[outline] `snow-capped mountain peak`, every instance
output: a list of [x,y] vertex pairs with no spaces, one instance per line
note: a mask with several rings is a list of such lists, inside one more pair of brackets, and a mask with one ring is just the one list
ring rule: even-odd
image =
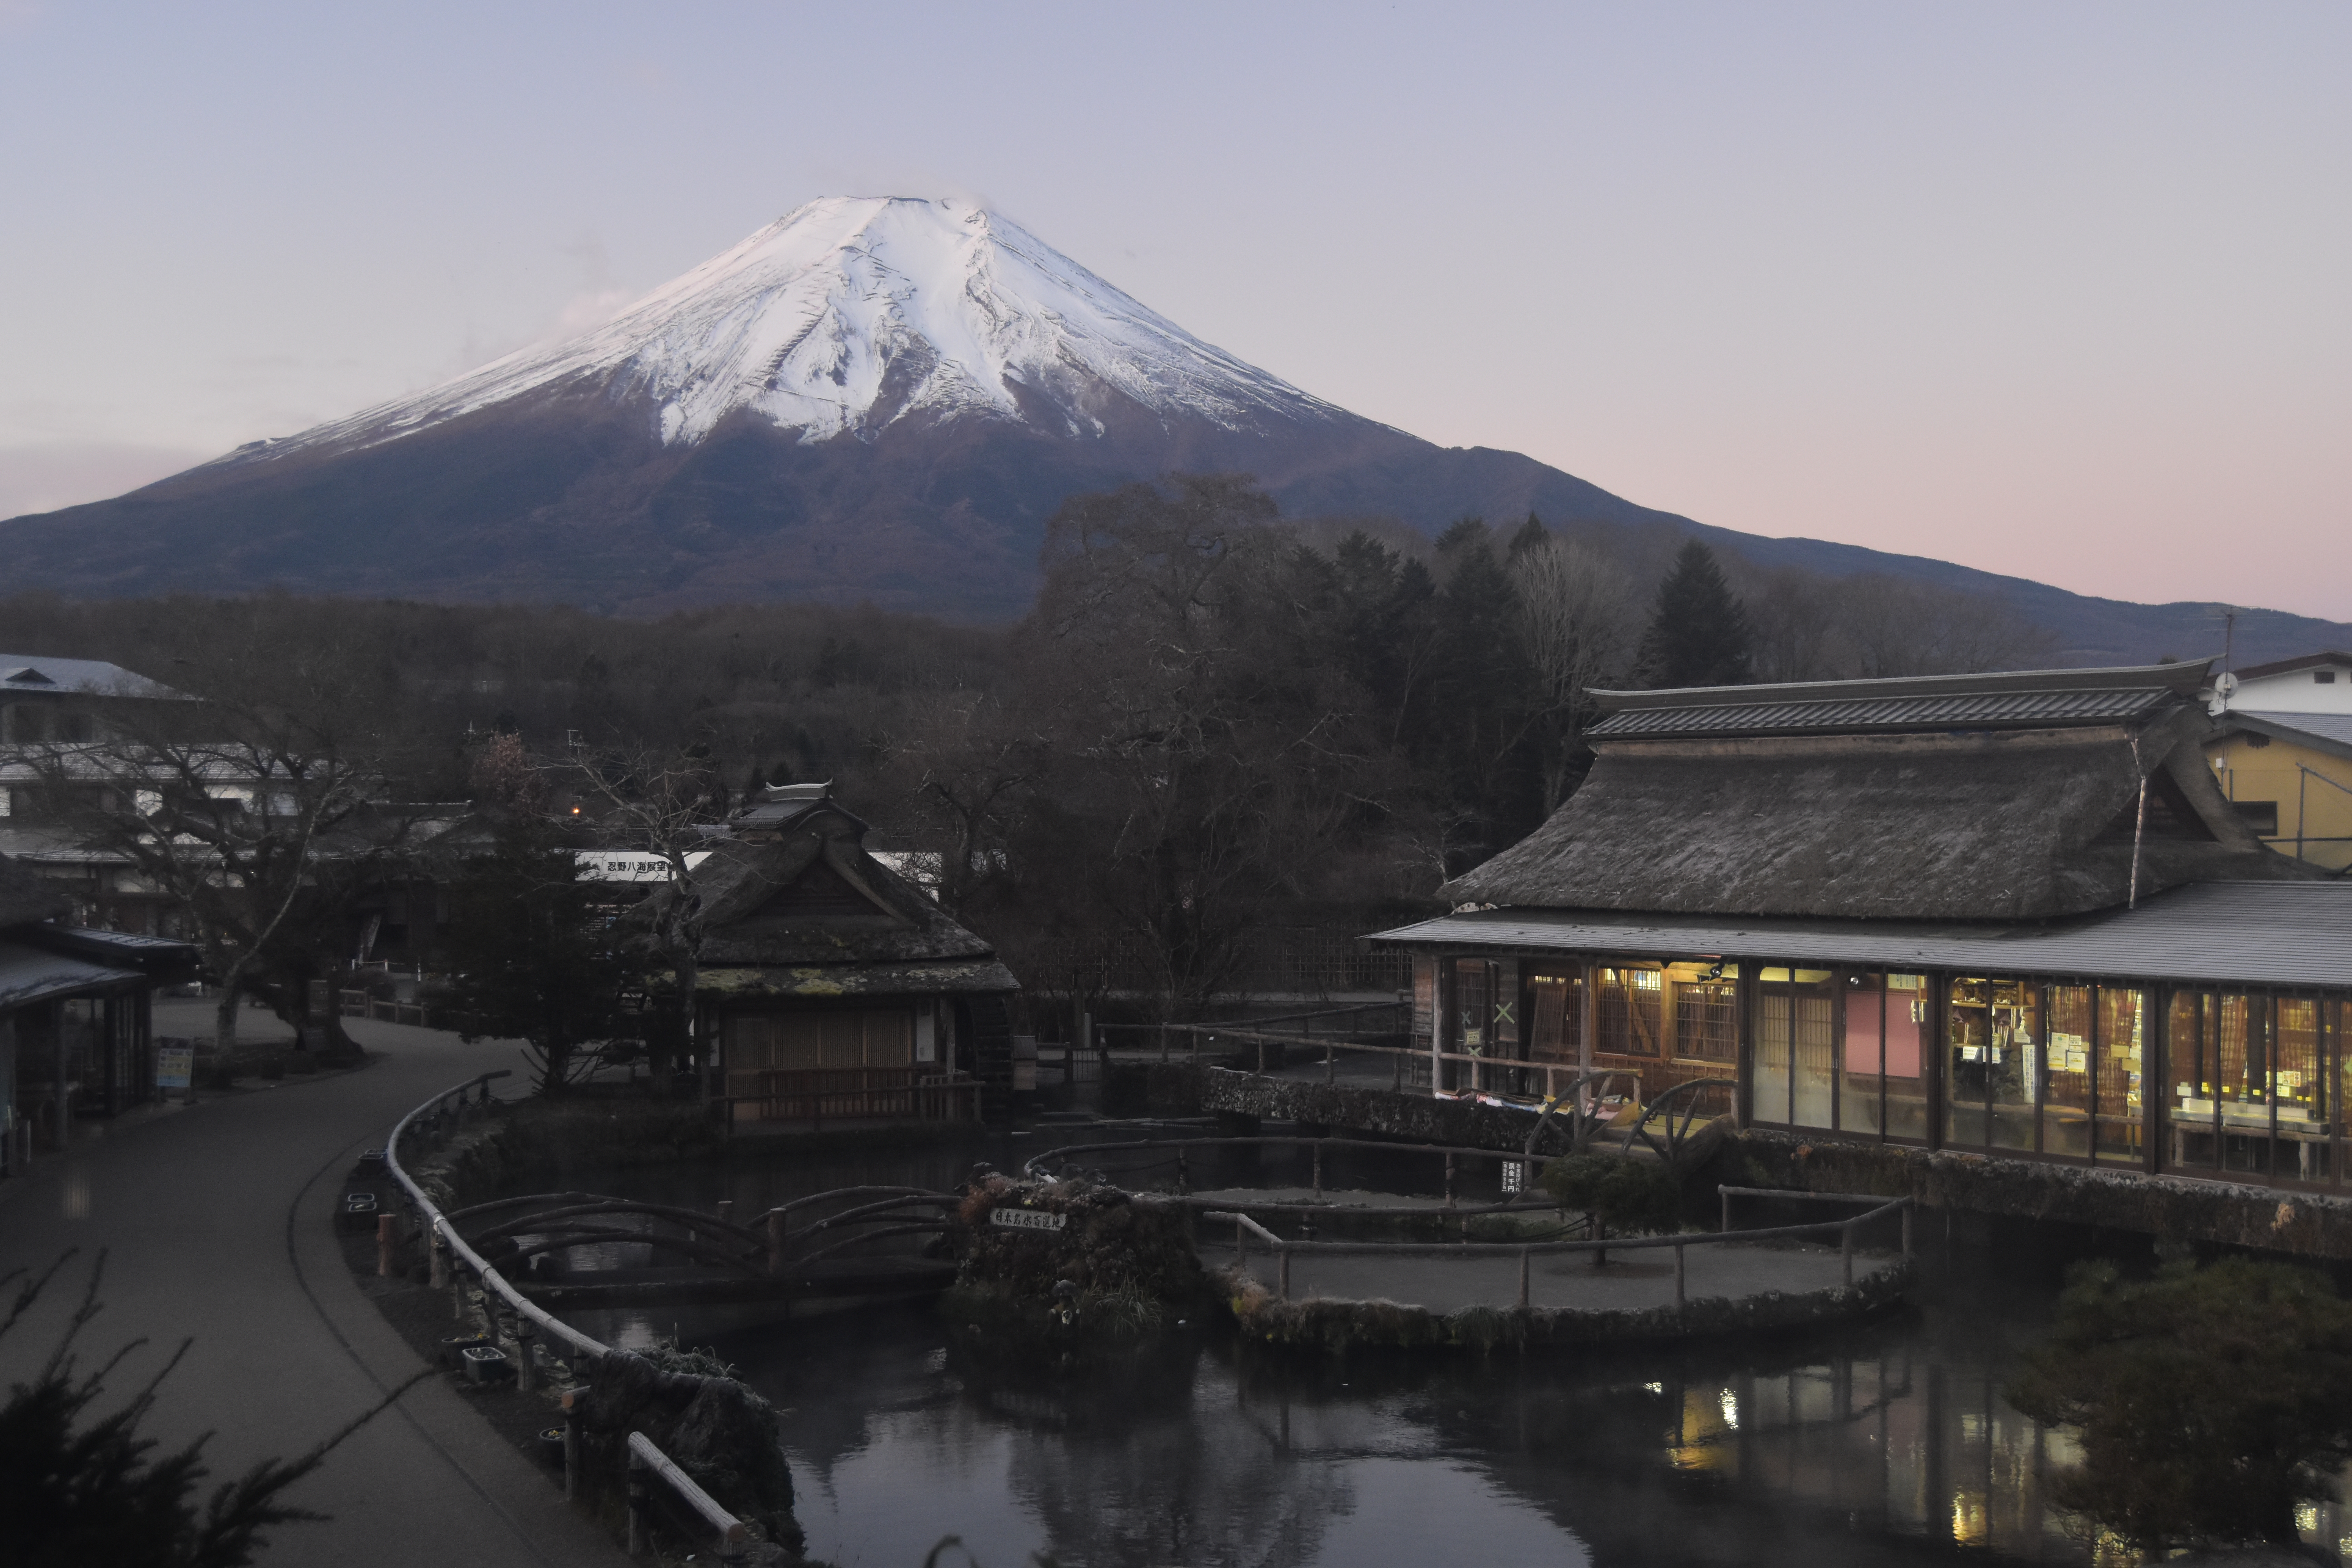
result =
[[302,447],[375,446],[541,390],[590,391],[648,407],[664,445],[698,443],[730,416],[744,411],[813,443],[847,433],[869,436],[898,421],[980,416],[1039,425],[1060,436],[1100,435],[1112,410],[1132,404],[1161,418],[1201,419],[1234,432],[1327,423],[1353,417],[1202,342],[999,215],[959,200],[830,197],[810,202],[631,305],[604,325],[563,342],[520,351],[425,394],[393,402],[292,437],[240,449],[229,462],[274,458]]

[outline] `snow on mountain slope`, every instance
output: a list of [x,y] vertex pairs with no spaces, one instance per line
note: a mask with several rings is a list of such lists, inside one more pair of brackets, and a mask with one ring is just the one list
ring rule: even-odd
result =
[[242,447],[222,464],[266,460],[302,449],[375,446],[543,389],[593,389],[616,401],[649,404],[663,444],[698,443],[730,416],[745,409],[813,443],[848,432],[866,437],[899,420],[977,415],[1041,425],[1056,435],[1102,435],[1105,415],[1128,399],[1162,418],[1198,418],[1235,432],[1358,420],[1198,339],[997,214],[955,200],[829,197],[809,203],[630,306],[604,326],[562,343],[519,352],[437,388],[281,439]]

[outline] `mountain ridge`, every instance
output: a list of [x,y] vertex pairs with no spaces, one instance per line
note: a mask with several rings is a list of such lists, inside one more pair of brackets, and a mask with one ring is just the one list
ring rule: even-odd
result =
[[[1557,526],[1608,533],[1636,561],[1656,561],[1691,534],[1766,568],[1885,573],[1997,595],[2058,637],[2074,663],[2125,662],[2213,651],[2221,643],[2218,606],[2126,605],[1935,560],[1826,542],[1748,535],[1643,506],[1517,452],[1434,445],[1312,395],[1194,336],[1002,216],[951,199],[829,197],[805,204],[573,338],[520,351],[426,391],[231,453],[118,498],[0,522],[18,584],[105,596],[263,588],[429,599],[562,601],[624,614],[761,598],[860,602],[983,620],[1015,616],[1034,594],[1044,521],[1067,495],[1188,469],[1252,472],[1291,518],[1381,514],[1429,533],[1466,514],[1510,522],[1533,511]],[[2352,626],[2263,610],[2242,617],[2239,640],[2251,659],[2352,643]]]

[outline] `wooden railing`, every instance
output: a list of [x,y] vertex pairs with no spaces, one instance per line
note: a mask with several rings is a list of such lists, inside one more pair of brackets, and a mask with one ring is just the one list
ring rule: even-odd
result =
[[980,1081],[919,1068],[739,1069],[729,1073],[725,1116],[729,1126],[764,1122],[808,1123],[818,1128],[827,1121],[909,1121],[926,1122],[977,1122],[980,1119]]

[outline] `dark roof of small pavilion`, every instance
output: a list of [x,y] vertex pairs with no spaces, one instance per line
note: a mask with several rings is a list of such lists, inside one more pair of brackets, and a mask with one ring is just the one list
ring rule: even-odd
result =
[[2045,920],[2122,904],[2131,895],[2141,779],[2150,785],[2137,858],[2138,892],[2215,879],[2293,879],[2323,874],[2264,847],[2216,787],[2199,744],[2212,726],[2194,700],[2206,667],[2194,663],[2126,670],[2063,671],[1597,695],[1613,713],[1590,732],[1598,757],[1583,786],[1530,837],[1446,886],[1456,906],[1921,920]]
[[[989,944],[863,848],[866,826],[817,786],[786,786],[751,802],[730,819],[728,836],[713,838],[686,895],[702,900],[698,962],[713,989],[812,996],[903,992],[1017,990]],[[632,911],[632,923],[647,924],[681,894],[665,885]],[[751,969],[792,971],[764,980],[734,972]]]

